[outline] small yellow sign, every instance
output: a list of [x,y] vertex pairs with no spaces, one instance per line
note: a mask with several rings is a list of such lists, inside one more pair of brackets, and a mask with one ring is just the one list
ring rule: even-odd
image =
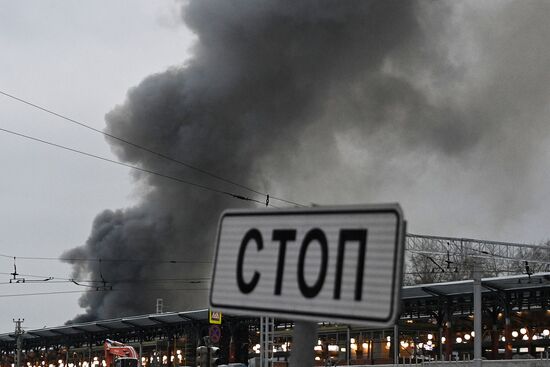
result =
[[209,310],[209,320],[210,324],[221,324],[222,320],[222,313],[218,311],[215,311]]

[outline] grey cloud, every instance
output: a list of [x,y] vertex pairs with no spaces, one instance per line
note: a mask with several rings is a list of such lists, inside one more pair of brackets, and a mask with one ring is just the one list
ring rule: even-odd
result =
[[[438,211],[425,216],[417,199],[425,195],[420,182],[435,182],[433,201],[468,191],[470,187],[453,187],[449,196],[438,174],[464,171],[454,183],[479,182],[481,207],[499,208],[500,197],[516,185],[530,185],[528,162],[534,151],[529,146],[504,155],[498,141],[509,141],[512,130],[522,142],[542,140],[542,110],[547,109],[549,77],[540,58],[547,60],[549,47],[538,35],[539,28],[526,26],[530,19],[525,12],[548,11],[548,4],[535,2],[519,9],[517,3],[499,6],[499,16],[509,24],[482,25],[483,20],[464,17],[476,6],[471,3],[394,1],[226,1],[196,0],[184,4],[182,14],[185,22],[199,37],[188,63],[148,77],[129,91],[127,100],[106,115],[108,132],[254,188],[304,202],[354,202],[379,201],[388,197],[403,198],[414,218],[426,216],[417,228],[428,228]],[[218,216],[224,208],[247,205],[233,199],[138,172],[136,179],[144,190],[140,203],[136,207],[99,213],[86,245],[66,252],[65,256],[152,258],[173,258],[204,261],[211,258]],[[155,298],[163,297],[173,310],[205,306],[205,291],[170,292],[171,284],[153,285],[151,280],[130,285],[132,292],[87,292],[80,301],[86,312],[79,320],[152,312]],[[110,141],[114,153],[123,161],[248,196],[252,194],[114,141]],[[208,278],[211,268],[202,264],[174,267],[145,263],[123,263],[100,269],[104,279],[120,279],[129,275],[152,279],[169,277]],[[528,70],[517,65],[519,57],[505,47],[512,23],[528,27],[518,37]],[[74,263],[74,277],[99,276],[98,264]],[[519,128],[514,120],[525,115],[537,116],[528,129]],[[471,168],[485,165],[493,166],[485,179]],[[492,180],[511,179],[510,185],[487,185]],[[480,46],[461,53],[461,42]],[[536,42],[538,46],[527,46],[520,42]],[[428,176],[416,180],[418,174]]]

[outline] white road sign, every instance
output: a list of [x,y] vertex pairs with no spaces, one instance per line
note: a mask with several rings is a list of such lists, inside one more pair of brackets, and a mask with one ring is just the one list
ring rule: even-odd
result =
[[226,211],[220,219],[215,260],[210,295],[210,307],[236,314],[268,315],[282,318],[354,323],[385,327],[392,326],[398,314],[402,281],[405,228],[402,212],[398,204],[277,210]]

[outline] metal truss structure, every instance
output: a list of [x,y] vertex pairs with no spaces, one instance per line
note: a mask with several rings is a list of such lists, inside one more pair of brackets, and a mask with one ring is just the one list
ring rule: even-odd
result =
[[530,274],[550,271],[550,246],[492,241],[464,238],[443,237],[408,234],[406,238],[406,261],[405,280],[408,285],[429,282],[435,282],[472,279],[474,265],[479,266],[484,276],[504,276],[518,274]]

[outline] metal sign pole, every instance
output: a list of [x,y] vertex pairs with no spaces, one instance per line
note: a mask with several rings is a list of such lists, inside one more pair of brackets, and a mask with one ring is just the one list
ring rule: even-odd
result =
[[318,326],[315,322],[297,321],[294,326],[293,335],[293,345],[290,358],[290,363],[289,367],[299,367],[312,366],[314,363],[314,349],[317,339],[317,332]]

